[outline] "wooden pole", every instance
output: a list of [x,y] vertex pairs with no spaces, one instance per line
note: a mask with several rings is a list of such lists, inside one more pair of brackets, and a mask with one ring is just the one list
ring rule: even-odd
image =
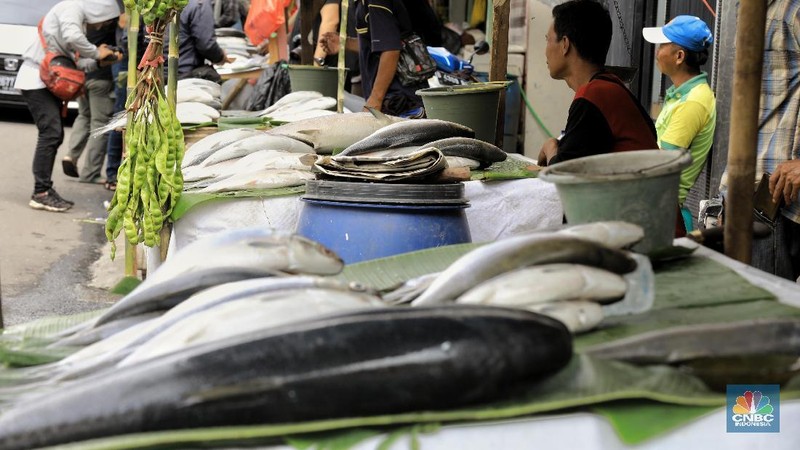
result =
[[[177,102],[177,84],[179,52],[179,44],[178,40],[179,32],[179,19],[180,11],[171,18],[169,29],[168,52],[167,96],[168,103],[171,109],[175,110]],[[164,223],[160,231],[160,242],[159,246],[160,254],[160,258],[162,262],[166,260],[173,227],[169,217],[164,217]]]
[[[129,18],[128,25],[128,58],[127,89],[128,101],[126,101],[126,109],[131,99],[131,94],[136,87],[138,70],[138,40],[140,24],[140,17],[137,10],[126,9]],[[136,245],[131,244],[123,235],[125,246],[125,276],[137,277],[137,254]],[[133,114],[128,114],[127,121],[126,132],[132,128],[133,118]],[[123,139],[123,151],[126,147],[124,137]]]
[[741,0],[736,31],[736,49],[734,69],[733,94],[732,98],[727,169],[728,173],[728,189],[724,227],[724,249],[726,255],[744,263],[749,263],[751,259],[752,243],[753,205],[759,109],[766,13],[766,3],[762,0]]
[[344,89],[347,73],[345,66],[346,56],[347,28],[349,4],[349,0],[342,0],[340,3],[340,28],[339,41],[340,43],[338,55],[338,65],[337,63],[338,73],[337,102],[337,113],[343,113]]
[[[506,81],[507,77],[508,55],[508,43],[509,23],[511,0],[493,0],[492,39],[490,53],[490,66],[489,81]],[[501,90],[498,108],[497,124],[495,140],[495,145],[500,148],[503,148],[503,142],[505,125],[504,121],[505,117],[505,90]]]

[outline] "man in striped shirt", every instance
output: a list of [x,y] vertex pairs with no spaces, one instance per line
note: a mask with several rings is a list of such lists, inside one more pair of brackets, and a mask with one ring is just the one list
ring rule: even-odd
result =
[[[762,270],[795,281],[800,274],[800,202],[797,197],[800,186],[800,130],[798,122],[800,115],[800,0],[770,0],[767,12],[766,31],[761,93],[756,172],[757,182],[764,173],[771,173],[770,189],[776,201],[782,198],[786,202],[778,217],[771,237],[754,241],[751,265]],[[727,177],[723,175],[720,192],[725,194]]]

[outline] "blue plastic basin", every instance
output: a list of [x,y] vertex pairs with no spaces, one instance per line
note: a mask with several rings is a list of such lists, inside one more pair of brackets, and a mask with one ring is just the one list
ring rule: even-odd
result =
[[432,247],[471,242],[469,227],[464,210],[468,205],[400,205],[374,204],[301,199],[305,202],[299,217],[297,233],[322,244],[334,251],[348,264]]

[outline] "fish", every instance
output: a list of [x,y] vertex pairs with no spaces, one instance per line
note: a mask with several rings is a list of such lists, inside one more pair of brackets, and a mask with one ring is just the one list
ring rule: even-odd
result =
[[429,287],[434,280],[439,276],[441,272],[433,272],[435,273],[426,274],[410,279],[392,288],[381,295],[382,300],[388,304],[395,305],[409,303],[416,298]]
[[451,156],[445,156],[447,163],[447,168],[456,168],[465,167],[471,170],[480,168],[483,165],[480,161],[468,158],[463,157]]
[[463,137],[474,138],[475,132],[466,126],[452,122],[436,119],[418,119],[399,122],[385,126],[346,148],[337,155],[344,156],[356,156],[376,150],[389,149],[413,145],[419,145],[436,140],[453,137]]
[[209,80],[198,78],[187,78],[176,81],[178,90],[188,88],[205,90],[214,97],[221,98],[221,85]]
[[316,242],[295,234],[266,228],[253,227],[227,231],[193,242],[171,256],[140,285],[96,319],[95,326],[123,317],[155,309],[149,302],[155,293],[160,294],[171,282],[177,285],[167,292],[180,289],[180,284],[175,280],[179,274],[206,273],[209,278],[216,273],[232,276],[245,276],[249,273],[267,275],[273,275],[277,272],[335,275],[342,270],[344,263],[338,255]]
[[306,181],[315,179],[315,175],[310,170],[282,169],[265,169],[263,168],[259,170],[236,174],[211,184],[196,191],[203,193],[216,193],[247,190],[251,190],[272,189],[304,185]]
[[301,422],[346,417],[361,417],[431,410],[443,410],[505,398],[516,385],[541,379],[565,367],[572,357],[572,336],[561,322],[531,312],[492,307],[460,306],[425,308],[369,308],[239,335],[166,355],[75,382],[31,401],[17,403],[0,415],[0,448],[11,450],[41,447],[131,433],[219,426]]
[[601,304],[609,304],[623,299],[628,285],[621,275],[601,269],[577,264],[546,264],[527,267],[504,273],[481,283],[458,297],[455,303],[468,304],[482,304],[513,307],[567,300],[582,300],[591,301]]
[[771,318],[769,319],[755,319],[724,323],[706,323],[693,325],[673,326],[666,329],[648,332],[629,337],[591,346],[584,349],[583,353],[597,358],[618,360],[636,364],[671,364],[703,358],[715,358],[750,355],[766,355],[775,354],[800,355],[800,318]]
[[561,322],[574,334],[584,333],[597,327],[602,321],[604,317],[603,311],[601,306],[595,302],[579,301],[558,301],[554,302],[524,306],[524,308],[530,311],[545,315]]
[[176,112],[176,117],[181,124],[197,124],[213,122],[215,120],[210,116],[204,114],[193,111],[184,110]]
[[203,103],[210,106],[219,102],[219,97],[213,95],[204,89],[191,86],[177,89],[176,96],[176,103],[193,102]]
[[636,263],[632,258],[622,252],[588,240],[564,236],[558,236],[551,233],[533,233],[500,240],[480,247],[465,254],[443,271],[425,292],[412,302],[412,306],[434,305],[452,301],[473,287],[500,274],[516,269],[528,266],[558,263],[572,263],[598,267],[617,273],[626,273],[635,269]]
[[182,166],[183,169],[193,166],[202,162],[209,156],[219,149],[238,141],[253,136],[262,134],[264,132],[249,128],[238,128],[229,130],[219,131],[208,136],[198,141],[189,147],[184,155]]
[[212,108],[209,106],[202,103],[194,102],[184,102],[182,103],[177,103],[176,108],[176,112],[179,116],[183,112],[188,112],[200,114],[210,117],[212,119],[217,119],[221,116],[219,110]]
[[284,105],[270,112],[268,116],[273,118],[277,115],[289,113],[296,113],[314,110],[329,110],[337,106],[337,101],[335,98],[324,96]]
[[263,111],[263,115],[267,115],[270,113],[288,105],[299,103],[318,98],[323,97],[322,93],[314,91],[297,91],[286,94]]
[[332,116],[338,114],[334,111],[322,109],[310,109],[312,110],[296,111],[289,110],[287,111],[278,111],[270,116],[271,122],[288,123],[328,116]]
[[291,137],[312,146],[316,153],[329,154],[336,150],[341,150],[360,140],[385,126],[407,119],[384,115],[379,113],[363,112],[359,113],[338,114],[296,121],[267,130],[266,133]]
[[353,178],[363,180],[386,181],[395,181],[430,175],[440,171],[446,168],[446,161],[441,153],[433,148],[426,148],[405,155],[397,156],[372,156],[368,155],[346,156],[335,155],[331,157],[325,156],[319,156],[315,164],[315,169],[327,175],[343,178]]
[[209,179],[223,179],[236,174],[263,168],[284,169],[310,170],[316,157],[313,153],[304,154],[277,150],[260,150],[237,159],[232,159],[206,166],[194,166],[183,173],[185,182],[191,182]]
[[98,327],[87,328],[77,333],[62,338],[48,345],[48,347],[61,347],[80,346],[85,347],[110,337],[137,324],[144,322],[162,315],[161,311],[156,311],[148,313],[142,314],[127,317],[107,323]]
[[629,248],[640,241],[644,238],[644,231],[642,227],[636,224],[622,221],[601,221],[592,223],[572,225],[566,228],[556,231],[559,235],[579,237],[591,240],[617,249]]
[[477,139],[466,137],[452,137],[425,143],[422,147],[432,147],[436,148],[446,156],[451,157],[459,157],[479,161],[482,167],[486,167],[496,162],[504,161],[507,157],[507,153],[493,144]]
[[313,153],[313,149],[306,144],[286,136],[274,135],[267,134],[263,133],[250,136],[219,149],[204,160],[199,165],[201,168],[231,159],[240,158],[254,152],[262,150],[278,150],[296,153]]
[[147,360],[195,346],[266,328],[284,325],[329,314],[333,314],[351,310],[383,306],[378,297],[369,294],[316,288],[283,290],[252,295],[220,304],[201,312],[194,314],[189,318],[175,323],[147,341],[115,366],[120,368],[141,363]]

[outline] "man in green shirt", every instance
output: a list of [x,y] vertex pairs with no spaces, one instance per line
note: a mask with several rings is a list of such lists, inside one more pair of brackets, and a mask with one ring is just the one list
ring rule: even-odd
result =
[[669,150],[685,148],[690,150],[693,160],[692,164],[682,171],[680,180],[679,201],[687,231],[692,231],[692,216],[689,210],[683,206],[688,193],[702,170],[713,142],[716,119],[715,96],[708,83],[707,74],[700,71],[700,66],[705,63],[708,57],[708,48],[713,40],[712,33],[706,24],[698,17],[682,15],[676,17],[664,26],[643,29],[643,37],[649,42],[657,44],[656,61],[661,72],[668,76],[673,84],[667,91],[663,107],[655,124],[660,148]]

